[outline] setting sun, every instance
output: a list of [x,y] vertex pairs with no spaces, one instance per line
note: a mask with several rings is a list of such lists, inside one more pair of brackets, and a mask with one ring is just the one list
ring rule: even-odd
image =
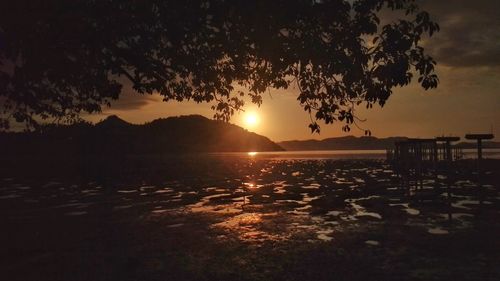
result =
[[259,123],[259,119],[258,115],[254,112],[247,112],[244,118],[245,125],[248,127],[254,127]]

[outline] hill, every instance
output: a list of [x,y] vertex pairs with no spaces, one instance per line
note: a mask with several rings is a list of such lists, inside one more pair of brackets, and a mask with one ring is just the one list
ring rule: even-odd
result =
[[199,115],[162,118],[142,125],[131,124],[115,116],[110,116],[104,120],[94,125],[89,123],[81,123],[68,126],[48,126],[38,132],[24,133],[5,133],[0,136],[1,149],[5,153],[37,154],[41,153],[58,154],[62,153],[83,154],[144,154],[207,152],[236,152],[259,151],[278,151],[283,149],[275,143],[263,136],[250,132],[238,126],[220,121],[211,120]]
[[[482,143],[482,147],[486,149],[496,149],[500,148],[500,142],[494,141],[483,141]],[[463,149],[476,149],[477,147],[477,146],[476,142],[473,142],[470,141],[466,142],[458,142],[460,143],[456,144],[456,147],[459,147]]]
[[[381,150],[394,148],[394,143],[400,141],[408,139],[407,137],[390,137],[386,138],[366,137],[361,137],[347,136],[345,137],[329,138],[321,140],[296,140],[279,142],[278,144],[285,149],[290,151],[311,150]],[[466,149],[467,148],[471,149],[476,147],[476,142],[459,142],[454,146]],[[500,148],[500,142],[488,141],[483,142],[483,148]]]
[[346,136],[346,137],[329,138],[321,140],[305,140],[301,141],[297,140],[279,142],[278,144],[286,150],[376,150],[393,148],[395,142],[407,139],[406,137],[391,137],[387,138],[365,137]]

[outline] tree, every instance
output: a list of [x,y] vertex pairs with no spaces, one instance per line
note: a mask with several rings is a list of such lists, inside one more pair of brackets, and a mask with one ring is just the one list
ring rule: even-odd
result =
[[[73,123],[84,112],[99,112],[104,105],[119,97],[125,77],[139,94],[159,93],[166,100],[189,100],[212,103],[216,119],[227,120],[244,105],[242,98],[247,94],[255,104],[261,105],[263,93],[270,87],[285,89],[295,84],[299,90],[298,101],[311,116],[311,130],[319,132],[318,119],[329,123],[340,121],[345,123],[345,131],[356,121],[355,106],[365,103],[368,108],[377,103],[383,106],[395,87],[407,85],[415,73],[423,89],[437,87],[438,79],[434,71],[435,61],[420,47],[422,35],[431,35],[440,28],[425,11],[420,11],[413,0],[360,0],[356,1],[332,0],[256,0],[252,1],[206,0],[191,1],[81,0],[70,1],[58,0],[20,0],[5,2],[0,9],[0,102],[3,106],[0,118],[2,128],[8,128],[10,119],[24,123],[29,127],[36,127],[42,119]],[[383,13],[397,19],[383,24],[380,17]]]

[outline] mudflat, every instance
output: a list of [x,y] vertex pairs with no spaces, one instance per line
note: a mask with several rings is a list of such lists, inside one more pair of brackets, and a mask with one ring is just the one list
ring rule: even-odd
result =
[[83,177],[58,176],[57,170],[43,174],[3,176],[0,182],[0,244],[0,271],[7,280],[500,280],[500,205],[498,160],[486,160],[479,188],[473,161],[463,161],[451,174],[425,178],[422,190],[404,188],[390,166],[384,160],[264,159],[256,157],[205,157],[198,159],[178,159],[142,165],[132,161],[106,170],[102,163],[95,163],[99,168]]

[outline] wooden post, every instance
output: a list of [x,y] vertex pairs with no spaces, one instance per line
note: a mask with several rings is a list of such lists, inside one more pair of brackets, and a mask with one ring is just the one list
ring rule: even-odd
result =
[[438,137],[437,136],[436,141],[440,142],[444,142],[444,146],[443,159],[448,161],[452,161],[453,159],[452,151],[451,142],[454,142],[460,140],[460,137],[446,137],[442,136],[444,137]]
[[476,140],[477,142],[477,148],[478,160],[479,162],[482,158],[482,140],[494,139],[494,135],[492,134],[467,134],[465,137],[466,139],[471,140]]
[[482,159],[482,139],[477,139],[477,147],[478,161]]
[[495,138],[493,134],[467,134],[464,138],[471,140],[476,140],[477,142],[477,182],[480,194],[480,206],[483,203],[484,191],[482,187],[481,181],[482,173],[481,169],[482,153],[482,140],[484,139],[486,140]]
[[452,180],[451,171],[453,171],[452,165],[453,159],[454,161],[452,151],[451,142],[455,142],[461,139],[458,137],[446,137],[437,137],[435,141],[443,142],[444,149],[443,154],[443,159],[445,163],[446,175],[447,202],[448,206],[448,219],[451,223],[452,217],[452,201],[451,186]]

